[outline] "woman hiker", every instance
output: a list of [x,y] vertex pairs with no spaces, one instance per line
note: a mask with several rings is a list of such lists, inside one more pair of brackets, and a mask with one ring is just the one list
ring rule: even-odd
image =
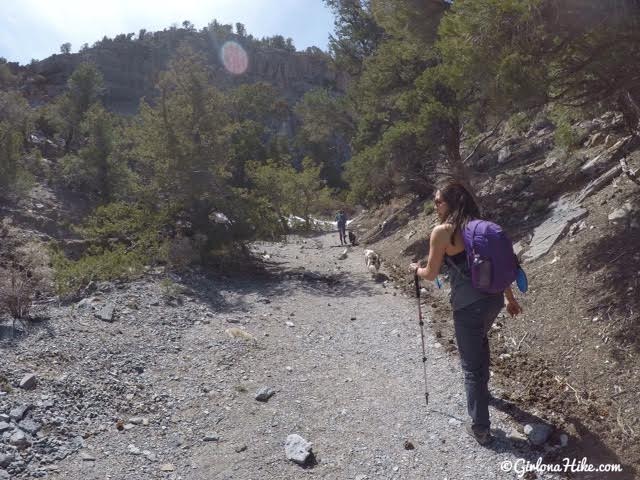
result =
[[422,268],[416,263],[410,264],[410,270],[420,278],[428,280],[435,280],[444,261],[455,264],[457,268],[450,268],[451,300],[457,345],[464,374],[468,413],[471,418],[471,423],[466,425],[466,430],[480,445],[488,445],[492,440],[488,408],[489,398],[488,386],[490,353],[487,335],[494,321],[506,302],[506,309],[511,316],[521,313],[522,309],[516,300],[510,287],[502,293],[492,294],[483,293],[472,286],[462,234],[463,230],[468,222],[480,217],[479,209],[472,196],[461,183],[452,183],[436,192],[434,201],[436,212],[441,223],[433,229],[430,238],[430,249],[426,267]]

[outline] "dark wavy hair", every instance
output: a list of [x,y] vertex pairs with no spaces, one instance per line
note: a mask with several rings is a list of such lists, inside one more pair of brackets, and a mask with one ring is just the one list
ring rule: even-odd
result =
[[474,198],[464,185],[458,182],[452,182],[439,189],[442,198],[446,203],[449,210],[447,218],[442,221],[442,223],[450,223],[455,227],[451,237],[451,242],[454,243],[455,235],[465,227],[468,222],[481,217],[481,212]]

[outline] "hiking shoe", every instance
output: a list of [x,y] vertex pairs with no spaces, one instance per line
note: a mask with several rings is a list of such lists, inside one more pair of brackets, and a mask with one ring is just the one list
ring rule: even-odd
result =
[[476,427],[475,428],[470,424],[466,424],[466,429],[467,433],[477,441],[480,445],[484,446],[488,445],[492,442],[494,438],[491,434],[489,429],[483,429]]

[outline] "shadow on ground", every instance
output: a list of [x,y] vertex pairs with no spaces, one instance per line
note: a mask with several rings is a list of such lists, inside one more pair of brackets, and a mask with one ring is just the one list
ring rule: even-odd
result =
[[[566,420],[575,426],[575,435],[568,435],[568,447],[547,452],[542,447],[532,447],[534,452],[538,452],[544,464],[559,465],[563,467],[566,463],[574,470],[567,472],[567,478],[585,480],[608,479],[631,480],[635,479],[635,468],[631,465],[627,465],[591,431],[578,418],[572,417]],[[492,397],[489,404],[498,410],[507,414],[516,422],[522,425],[529,424],[549,424],[543,419],[524,410],[514,403],[503,399]],[[502,430],[496,430],[497,441],[488,447],[497,452],[511,451],[515,453],[528,451],[532,448],[524,442],[513,442]],[[586,458],[586,463],[594,466],[603,465],[621,465],[623,471],[619,473],[609,473],[579,471],[584,458]],[[549,443],[556,445],[560,443],[559,432],[554,432]]]
[[[613,319],[617,325],[615,338],[622,347],[632,348],[635,353],[640,353],[640,296],[638,292],[640,285],[640,257],[638,247],[640,243],[640,229],[631,227],[634,222],[640,224],[640,209],[636,211],[618,225],[610,227],[601,237],[585,246],[584,250],[577,263],[578,271],[588,277],[598,271],[598,282],[590,285],[591,282],[584,282],[584,298],[590,298],[594,304],[590,311],[608,320]],[[621,355],[615,359],[625,365],[627,355]]]
[[[336,273],[319,272],[302,268],[285,268],[281,262],[270,261],[250,274],[246,273],[232,276],[205,275],[208,281],[203,282],[203,274],[190,274],[179,277],[179,281],[187,288],[189,294],[201,301],[210,305],[216,311],[223,312],[244,311],[249,309],[250,305],[243,297],[250,296],[257,296],[254,302],[269,303],[279,297],[290,296],[292,288],[297,288],[309,293],[334,298],[339,298],[359,296],[367,296],[373,294],[373,285],[355,278],[344,272]],[[220,293],[224,290],[232,293],[236,300],[231,300]]]

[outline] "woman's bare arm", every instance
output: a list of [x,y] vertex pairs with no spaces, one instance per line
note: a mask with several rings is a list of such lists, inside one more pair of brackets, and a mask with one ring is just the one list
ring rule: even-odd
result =
[[428,280],[435,280],[440,271],[444,258],[446,246],[448,245],[450,237],[449,229],[444,225],[440,225],[435,227],[430,236],[430,246],[429,255],[426,268],[417,268],[416,273],[419,277]]

